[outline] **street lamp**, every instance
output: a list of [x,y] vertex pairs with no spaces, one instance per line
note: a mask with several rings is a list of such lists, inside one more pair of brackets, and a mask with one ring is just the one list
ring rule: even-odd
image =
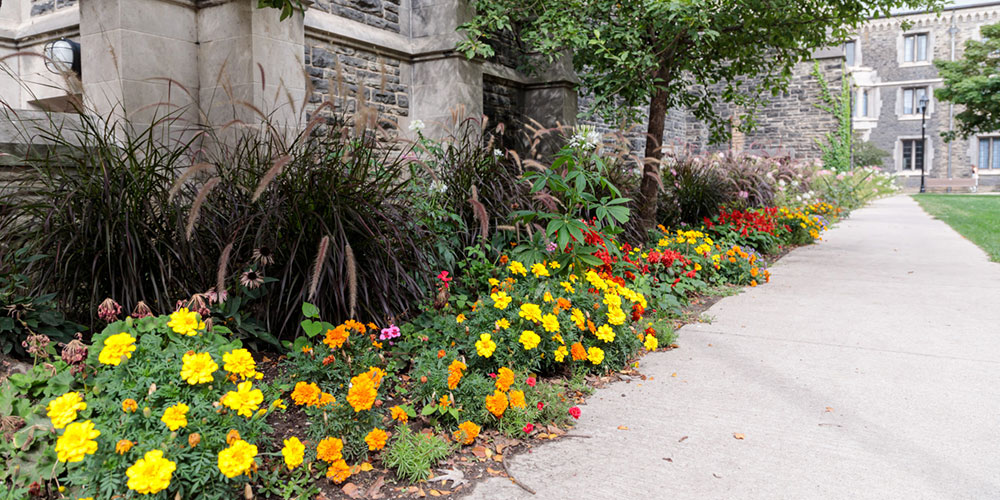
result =
[[48,70],[54,73],[74,73],[79,76],[81,72],[80,44],[76,42],[64,38],[47,43],[43,48],[43,52],[45,59],[45,65]]
[[925,94],[920,97],[919,103],[921,110],[922,119],[921,120],[921,149],[922,153],[921,158],[921,168],[920,193],[925,193],[925,171],[926,157],[928,153],[926,146],[926,111],[929,100]]

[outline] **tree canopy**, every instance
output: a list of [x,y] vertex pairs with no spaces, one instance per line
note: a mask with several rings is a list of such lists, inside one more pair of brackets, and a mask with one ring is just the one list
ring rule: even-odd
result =
[[965,108],[956,114],[957,130],[944,133],[944,139],[950,140],[956,137],[967,138],[972,135],[1000,130],[1000,23],[981,27],[982,40],[967,40],[964,45],[964,52],[962,58],[955,61],[936,60],[935,63],[943,80],[943,87],[935,89],[935,97],[939,100],[960,105]]

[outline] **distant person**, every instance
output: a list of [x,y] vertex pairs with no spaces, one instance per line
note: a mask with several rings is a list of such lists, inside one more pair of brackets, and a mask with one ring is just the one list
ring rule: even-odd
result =
[[971,191],[972,193],[976,193],[977,191],[979,175],[978,172],[976,165],[972,165],[972,172],[973,186],[971,187]]

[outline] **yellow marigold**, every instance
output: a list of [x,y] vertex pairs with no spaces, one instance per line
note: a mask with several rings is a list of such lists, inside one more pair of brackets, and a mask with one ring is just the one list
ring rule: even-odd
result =
[[466,445],[472,444],[477,436],[479,435],[481,428],[476,424],[470,421],[466,421],[459,425],[459,429],[453,433],[453,439],[457,442]]
[[317,446],[317,459],[331,463],[342,459],[343,441],[338,438],[327,437],[320,441]]
[[137,411],[138,407],[137,402],[133,399],[129,398],[122,401],[122,408],[123,412],[129,413],[133,413]]
[[391,418],[398,421],[405,424],[408,420],[408,416],[406,412],[402,408],[398,406],[391,407]]
[[135,443],[131,441],[126,439],[122,439],[117,442],[115,448],[115,452],[119,454],[119,455],[123,455],[129,451],[133,447]]
[[130,360],[132,354],[136,349],[135,343],[136,339],[127,333],[123,332],[110,336],[105,339],[103,347],[99,355],[99,362],[109,365],[118,366],[121,362],[123,357]]
[[446,408],[450,406],[451,402],[449,398],[449,395],[445,394],[440,398],[438,403],[441,407]]
[[388,437],[388,433],[381,429],[375,428],[367,434],[364,441],[368,444],[369,451],[377,451],[382,449],[385,447]]
[[317,404],[320,398],[321,391],[315,383],[308,383],[301,381],[296,384],[291,395],[291,398],[296,405],[313,405]]
[[380,387],[381,382],[386,375],[386,371],[378,367],[370,367],[367,373],[370,378],[375,385],[376,388]]
[[127,469],[126,474],[129,479],[127,483],[128,488],[140,494],[154,494],[166,489],[171,482],[172,474],[176,469],[176,463],[163,457],[163,450],[151,450],[146,453],[143,458]]
[[550,332],[558,332],[560,327],[558,319],[554,314],[546,314],[542,319],[542,326],[545,331]]
[[546,291],[543,296],[543,300],[544,302],[549,303],[553,301],[554,299],[550,292]]
[[499,292],[491,294],[491,298],[494,302],[494,307],[501,310],[506,309],[513,299],[504,292],[499,290]]
[[497,389],[501,391],[506,392],[514,382],[515,378],[514,372],[508,368],[502,366],[498,371],[497,377],[495,383]]
[[548,263],[548,266],[553,269],[560,269],[561,267],[561,265],[556,261],[552,261]]
[[281,451],[284,458],[284,462],[290,471],[303,463],[305,448],[304,444],[296,437],[293,437],[283,440],[283,447]]
[[366,373],[363,373],[352,378],[347,398],[348,403],[354,408],[355,412],[370,409],[373,405],[377,396],[377,392],[374,384],[370,376]]
[[343,459],[332,462],[326,471],[326,477],[339,484],[349,478],[351,474],[351,469]]
[[583,313],[580,309],[574,308],[571,313],[571,319],[581,331],[586,329],[586,319]]
[[333,329],[327,331],[324,338],[323,343],[327,345],[331,349],[339,348],[349,339],[350,332],[343,324]]
[[245,380],[256,375],[256,364],[250,352],[246,349],[237,349],[223,354],[224,370],[230,373],[238,376]]
[[81,396],[78,392],[68,392],[49,402],[47,406],[47,415],[51,421],[54,429],[62,429],[77,418],[77,412],[87,409],[87,405]]
[[501,318],[501,319],[496,320],[494,325],[496,329],[507,329],[511,326],[510,325],[509,321],[505,318]]
[[456,316],[456,323],[461,323],[467,320],[466,316],[464,314],[460,314]]
[[355,330],[358,334],[364,334],[366,331],[366,326],[362,323],[352,319],[348,319],[350,320],[345,321],[343,325],[347,328]]
[[498,418],[502,417],[508,406],[509,402],[506,394],[500,391],[496,391],[491,395],[486,396],[485,401],[485,406],[489,412]]
[[583,345],[579,342],[578,342],[571,345],[571,350],[572,358],[577,361],[587,359],[587,352]]
[[627,316],[624,312],[620,307],[609,307],[607,315],[607,320],[609,324],[615,325],[619,325],[623,324]]
[[331,406],[335,405],[336,401],[335,397],[331,394],[326,392],[321,392],[319,399],[314,406],[320,407]]
[[489,334],[481,334],[480,339],[476,341],[475,346],[477,354],[482,357],[487,358],[491,357],[496,348],[496,343],[492,340],[492,336]]
[[569,351],[568,350],[565,345],[561,345],[554,353],[554,356],[557,362],[563,362]]
[[167,408],[162,415],[161,419],[167,426],[169,430],[174,431],[187,425],[186,413],[189,411],[189,406],[183,403],[179,403]]
[[621,307],[622,301],[621,296],[616,293],[609,292],[605,294],[604,298],[603,303],[611,307]]
[[602,325],[597,328],[596,336],[601,340],[607,343],[614,341],[615,337],[615,333],[612,328],[608,325]]
[[550,276],[548,270],[544,264],[536,263],[531,266],[531,270],[532,274],[536,277],[546,277]]
[[526,330],[521,333],[519,340],[523,345],[525,350],[530,350],[538,346],[541,340],[541,338],[534,332],[530,330]]
[[647,334],[644,343],[644,347],[649,351],[655,351],[658,347],[658,340],[655,335]]
[[589,361],[595,365],[598,365],[602,363],[604,359],[604,351],[597,347],[589,347],[587,357]]
[[197,335],[198,331],[206,328],[205,322],[200,320],[199,314],[186,308],[181,308],[170,315],[170,320],[167,325],[175,332],[182,335],[191,336]]
[[596,289],[602,291],[608,289],[608,284],[595,272],[592,270],[585,273],[585,279]]
[[490,278],[489,277],[488,282],[491,287],[496,287],[499,285],[500,281],[494,278]]
[[521,262],[517,261],[511,261],[508,268],[511,274],[526,276],[527,270]]
[[242,440],[238,440],[230,446],[220,451],[218,455],[218,469],[228,478],[233,478],[240,475],[249,473],[254,463],[258,451],[257,446],[248,443]]
[[541,309],[538,305],[531,303],[526,303],[521,305],[519,313],[520,317],[529,321],[536,322],[536,323],[541,321],[542,317]]
[[97,442],[95,440],[101,433],[94,428],[94,424],[89,420],[81,422],[71,423],[66,426],[63,434],[58,437],[55,449],[57,455],[57,459],[61,462],[79,462],[83,460],[85,456],[94,454],[98,448]]
[[453,360],[448,367],[448,388],[452,390],[456,388],[462,377],[463,371],[467,368],[466,364],[458,360]]
[[237,391],[229,391],[221,400],[222,404],[231,409],[237,411],[237,414],[248,418],[253,416],[253,412],[257,411],[260,405],[263,401],[263,393],[258,389],[253,389],[251,380],[240,383],[237,387]]
[[209,353],[199,353],[189,352],[183,355],[182,362],[182,369],[180,373],[181,378],[191,385],[206,383],[211,383],[213,380],[213,373],[218,369],[218,365],[214,361]]
[[525,408],[526,406],[525,395],[523,391],[518,390],[514,390],[509,392],[509,403],[511,408]]
[[561,281],[560,285],[566,292],[567,293],[571,294],[575,293],[575,291],[571,283],[565,281]]

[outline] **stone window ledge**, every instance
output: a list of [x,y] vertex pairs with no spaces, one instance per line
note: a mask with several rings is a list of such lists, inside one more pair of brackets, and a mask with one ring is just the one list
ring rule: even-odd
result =
[[[920,121],[923,115],[919,114],[912,114],[910,115],[898,115],[897,119],[900,121]],[[928,120],[933,116],[930,112],[926,116]]]
[[927,61],[907,62],[903,62],[899,63],[899,68],[923,67],[932,66],[933,62],[929,60]]

